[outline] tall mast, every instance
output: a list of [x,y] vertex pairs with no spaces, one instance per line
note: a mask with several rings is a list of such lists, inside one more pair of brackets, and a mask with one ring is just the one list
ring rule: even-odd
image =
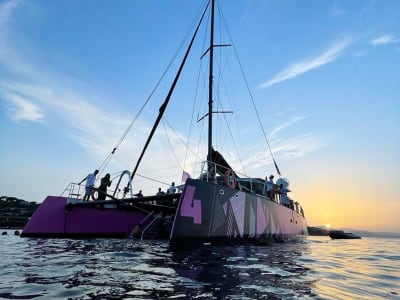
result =
[[211,0],[211,15],[210,38],[210,44],[209,51],[210,49],[209,70],[209,87],[208,110],[208,154],[207,156],[209,177],[214,178],[215,172],[212,162],[212,118],[213,112],[212,114],[213,102],[213,60],[214,38],[214,0]]

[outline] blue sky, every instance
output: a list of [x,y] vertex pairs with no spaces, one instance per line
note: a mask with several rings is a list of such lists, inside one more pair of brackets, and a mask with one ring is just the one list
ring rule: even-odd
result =
[[[397,186],[400,173],[400,1],[227,1],[218,1],[235,46],[225,50],[233,58],[237,52],[274,155],[284,176],[289,178],[293,196],[304,205],[310,225],[352,226],[376,230],[400,230],[400,222],[394,211],[400,210],[400,191]],[[169,85],[205,1],[48,1],[0,0],[0,132],[2,139],[0,150],[0,194],[19,197],[31,201],[41,202],[48,195],[60,195],[68,183],[79,181],[102,163],[136,115],[175,54],[178,53],[162,84],[121,145],[106,171],[112,173],[125,169],[132,169]],[[192,174],[196,174],[195,158],[190,158],[181,140],[187,140],[195,84],[189,78],[197,78],[198,68],[188,67],[164,118],[174,129],[163,123],[138,172],[145,176],[165,178],[159,182],[147,185],[140,177],[134,183],[135,189],[142,188],[148,195],[172,181],[179,182],[183,167]],[[236,79],[231,79],[233,115],[218,116],[217,124],[227,118],[238,141],[232,147],[216,131],[215,144],[234,165],[250,175],[261,177],[275,172],[254,114],[245,114],[253,104],[244,101]],[[242,146],[240,163],[235,157],[235,146]],[[206,159],[200,146],[199,159]],[[193,134],[192,149],[198,148]],[[196,59],[200,58],[201,48],[199,44]],[[202,129],[200,121],[196,134]],[[236,72],[239,68],[229,65]]]

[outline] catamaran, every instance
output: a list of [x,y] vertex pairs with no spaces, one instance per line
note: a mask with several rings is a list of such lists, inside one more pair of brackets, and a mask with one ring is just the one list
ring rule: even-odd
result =
[[[213,120],[216,114],[229,113],[225,111],[216,111],[213,105],[215,98],[214,83],[214,51],[218,48],[231,46],[228,44],[216,44],[214,38],[215,0],[210,0],[205,7],[165,99],[159,109],[158,115],[132,172],[128,170],[121,172],[113,193],[107,193],[107,200],[83,201],[81,186],[73,183],[69,185],[67,192],[60,196],[48,196],[38,208],[26,225],[20,236],[29,237],[87,238],[93,237],[112,238],[170,239],[174,243],[226,241],[239,241],[299,236],[307,234],[307,224],[303,210],[299,203],[288,197],[288,181],[281,177],[273,186],[274,193],[266,193],[267,179],[250,177],[232,168],[220,151],[216,150],[213,143]],[[201,169],[197,178],[186,177],[177,192],[140,197],[132,195],[132,182],[148,147],[151,142],[173,94],[201,25],[209,14],[209,45],[201,58],[208,56],[208,110],[197,122],[208,122],[207,151],[206,160],[202,162]],[[280,172],[264,132],[265,138],[272,157],[271,161],[280,177]],[[122,186],[123,179],[128,182],[126,186]],[[94,192],[101,192],[94,188]]]

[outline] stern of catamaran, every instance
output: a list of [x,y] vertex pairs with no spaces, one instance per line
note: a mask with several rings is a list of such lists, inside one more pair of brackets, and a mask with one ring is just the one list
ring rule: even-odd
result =
[[283,237],[307,234],[307,223],[302,214],[295,210],[276,203],[264,196],[241,191],[227,186],[195,179],[188,179],[177,207],[170,238],[172,241],[193,240],[256,239],[266,237]]

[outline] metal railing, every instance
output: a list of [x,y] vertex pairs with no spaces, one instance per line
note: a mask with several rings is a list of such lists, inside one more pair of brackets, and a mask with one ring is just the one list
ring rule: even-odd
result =
[[[124,170],[126,171],[122,171],[117,184],[115,188],[107,191],[108,196],[114,198],[118,197],[118,194],[122,191],[119,188],[122,179],[126,174],[128,177],[128,188],[126,188],[126,187],[122,189],[123,197],[121,198],[125,198],[126,194],[130,193],[131,198],[133,197],[132,192],[132,183],[130,177],[130,171],[128,170]],[[69,183],[60,196],[68,196],[69,198],[78,199],[83,199],[84,196],[86,191],[85,187],[86,186],[81,184],[75,183]],[[94,187],[93,186],[93,191],[98,191],[98,188]]]

